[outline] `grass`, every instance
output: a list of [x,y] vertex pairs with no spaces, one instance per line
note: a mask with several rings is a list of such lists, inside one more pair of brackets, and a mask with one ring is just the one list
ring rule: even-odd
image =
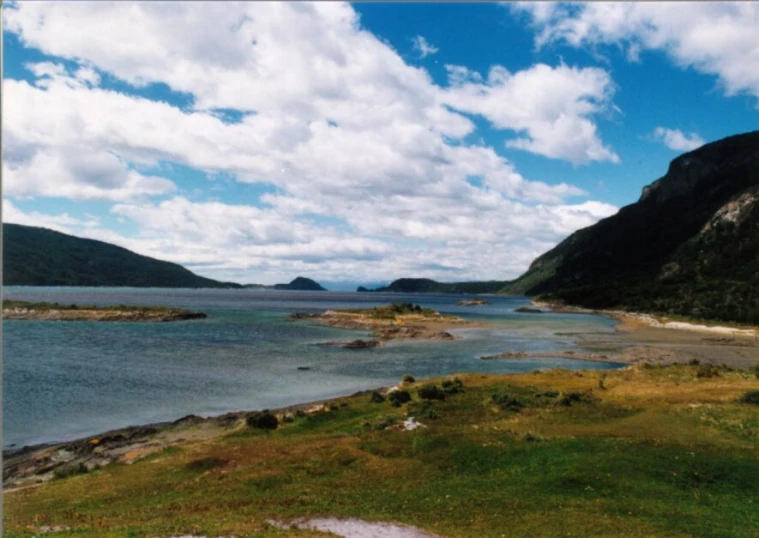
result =
[[433,309],[429,308],[424,308],[419,305],[408,303],[393,303],[389,305],[376,307],[369,309],[348,309],[340,310],[341,313],[356,314],[361,314],[366,315],[375,320],[391,320],[422,318],[426,319],[431,318],[443,320],[450,319],[455,319],[455,316],[441,314]]
[[[327,515],[407,523],[444,536],[657,536],[750,537],[759,529],[759,408],[737,402],[742,395],[759,387],[752,371],[725,371],[712,378],[698,377],[697,366],[683,365],[602,372],[551,371],[507,376],[464,374],[442,401],[420,399],[417,386],[410,387],[411,401],[394,408],[389,401],[373,403],[369,393],[339,400],[320,413],[297,417],[273,431],[244,428],[210,441],[188,443],[180,449],[168,449],[131,465],[116,464],[4,495],[4,536],[30,538],[41,525],[64,525],[72,528],[55,536],[167,536],[187,534],[214,536],[311,536],[309,531],[277,530],[265,520]],[[427,427],[407,432],[398,426],[410,413]],[[454,384],[450,378],[424,381],[442,387]],[[516,399],[521,406],[502,405]],[[597,388],[603,375],[605,390]]]

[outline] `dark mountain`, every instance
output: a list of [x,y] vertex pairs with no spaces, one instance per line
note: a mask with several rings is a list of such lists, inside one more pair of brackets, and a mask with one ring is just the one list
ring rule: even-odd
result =
[[311,279],[299,276],[288,284],[277,284],[273,286],[274,289],[281,290],[315,291],[327,291],[319,284]]
[[485,293],[495,293],[502,289],[507,282],[501,281],[494,281],[480,282],[476,281],[451,283],[442,283],[434,280],[422,278],[403,278],[392,281],[388,286],[378,288],[373,290],[369,290],[363,287],[359,287],[357,291],[395,292],[400,293],[464,293],[468,294]]
[[42,228],[3,223],[3,285],[63,286],[163,287],[172,288],[239,288],[239,284],[222,282],[198,276],[180,265],[140,255],[123,248],[105,242],[77,237]]
[[511,293],[540,294],[549,299],[592,308],[623,308],[706,319],[759,323],[759,130],[714,142],[678,157],[671,162],[666,175],[644,188],[639,201],[621,209],[617,214],[576,232],[532,263],[527,272],[503,290]]

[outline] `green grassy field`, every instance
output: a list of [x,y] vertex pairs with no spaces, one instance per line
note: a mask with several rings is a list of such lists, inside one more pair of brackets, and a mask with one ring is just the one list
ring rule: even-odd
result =
[[[43,485],[4,494],[4,536],[34,536],[41,526],[62,525],[70,529],[45,536],[137,536],[163,537],[187,534],[211,536],[318,536],[312,531],[280,530],[269,525],[266,519],[287,520],[305,516],[331,516],[406,523],[443,536],[577,536],[756,537],[759,533],[759,405],[737,402],[747,391],[759,389],[755,372],[720,370],[698,377],[699,366],[684,366],[640,367],[610,372],[571,372],[563,370],[509,376],[465,375],[461,392],[452,384],[444,392],[441,379],[433,380],[440,390],[421,391],[444,399],[421,400],[418,388],[431,382],[406,384],[413,400],[394,408],[388,401],[373,403],[368,393],[338,400],[322,412],[299,417],[271,432],[241,426],[215,439],[165,449],[132,464],[113,464],[96,471],[57,479]],[[427,426],[410,432],[395,428],[409,415]]]

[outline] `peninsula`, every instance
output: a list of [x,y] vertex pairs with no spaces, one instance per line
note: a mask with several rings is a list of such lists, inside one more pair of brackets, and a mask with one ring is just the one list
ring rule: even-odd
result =
[[178,308],[164,307],[129,306],[124,305],[100,307],[92,305],[62,305],[58,303],[32,302],[4,300],[2,313],[4,320],[78,321],[156,322],[165,322],[207,318],[207,314]]

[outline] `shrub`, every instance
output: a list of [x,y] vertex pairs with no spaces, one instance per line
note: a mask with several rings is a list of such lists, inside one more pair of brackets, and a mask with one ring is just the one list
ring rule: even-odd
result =
[[413,383],[415,382],[415,378],[410,374],[408,373],[403,376],[402,381],[404,383]]
[[577,392],[570,392],[565,394],[560,398],[559,403],[565,406],[570,406],[575,403],[589,403],[593,400],[588,394]]
[[751,390],[753,391],[748,391],[743,394],[737,401],[741,403],[746,403],[750,404],[759,405],[759,390]]
[[277,428],[279,424],[278,419],[268,409],[260,412],[255,412],[246,418],[246,423],[248,427],[269,430],[273,430]]
[[418,389],[418,394],[420,398],[428,400],[444,400],[447,394],[436,385],[432,384],[428,384],[423,386]]
[[757,365],[749,370],[754,372],[755,377],[759,379],[759,365]]
[[700,362],[699,360],[694,358],[689,361],[688,364],[692,366],[697,366],[701,363]]
[[187,469],[195,471],[207,471],[211,469],[223,466],[226,462],[220,459],[216,458],[202,458],[200,459],[194,460],[186,464]]
[[387,397],[390,402],[394,407],[398,407],[407,402],[411,401],[411,394],[406,390],[397,390],[389,393]]
[[546,391],[542,393],[537,394],[539,395],[537,396],[542,396],[548,398],[555,398],[559,396],[559,392],[557,391]]
[[71,476],[79,474],[83,474],[88,472],[88,468],[81,462],[75,463],[65,464],[58,467],[53,471],[53,477],[56,479],[62,479]]
[[398,419],[395,417],[378,417],[378,421],[373,424],[373,428],[376,430],[384,430],[391,426],[392,426],[398,422]]
[[697,368],[696,373],[696,378],[709,378],[716,377],[720,375],[718,368],[709,364],[704,364],[706,365],[701,365]]
[[377,391],[372,391],[371,395],[370,396],[370,401],[373,403],[381,403],[386,401],[386,398],[382,394]]
[[458,393],[463,391],[464,383],[457,377],[452,380],[443,380],[442,385],[443,391],[449,394],[453,394]]
[[525,406],[524,402],[507,394],[493,394],[491,397],[492,402],[502,409],[505,410],[517,411]]

